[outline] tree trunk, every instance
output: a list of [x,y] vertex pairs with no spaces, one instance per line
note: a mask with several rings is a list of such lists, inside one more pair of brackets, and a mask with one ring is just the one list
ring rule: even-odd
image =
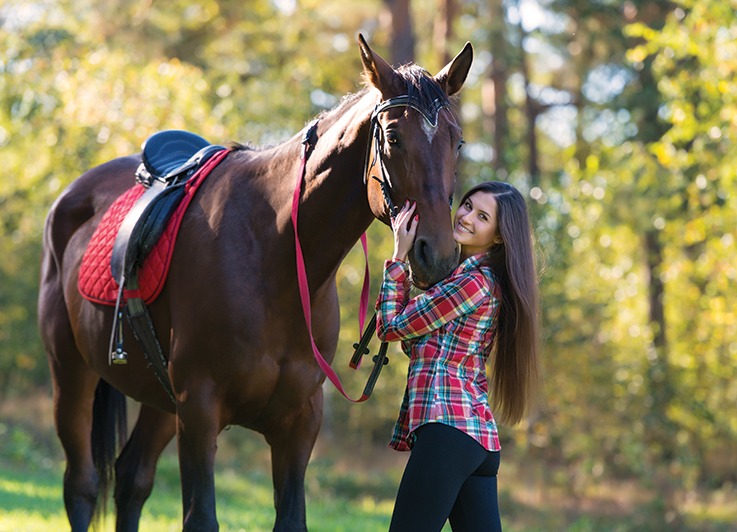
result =
[[668,414],[674,395],[674,390],[670,372],[664,303],[664,285],[660,275],[663,262],[663,249],[658,230],[650,229],[645,234],[646,265],[648,274],[648,314],[652,335],[652,342],[647,353],[648,367],[645,375],[649,393],[650,410],[645,421],[648,428],[645,436],[650,455],[652,480],[662,500],[664,512],[664,521],[667,526],[678,528],[681,519],[675,486],[670,470],[670,466],[676,458],[677,450],[675,446],[677,428],[670,420]]
[[527,127],[528,167],[530,189],[540,186],[540,172],[538,158],[538,151],[536,123],[540,108],[538,103],[531,94],[530,89],[530,80],[528,60],[528,56],[524,44],[527,38],[527,34],[520,21],[519,28],[521,39],[520,54],[521,52],[521,65],[524,82],[525,94],[525,108]]
[[508,112],[506,102],[506,90],[508,75],[507,49],[505,35],[505,14],[502,0],[489,0],[490,16],[491,16],[490,33],[492,60],[489,76],[482,86],[482,110],[484,117],[484,128],[493,137],[494,155],[493,166],[498,176],[503,179],[508,174],[505,152],[508,133]]
[[396,66],[415,61],[415,39],[411,15],[410,4],[410,0],[383,0],[389,11],[391,21],[390,36],[390,55],[392,64]]
[[667,414],[673,395],[672,385],[670,381],[668,353],[664,307],[664,286],[660,275],[660,271],[663,259],[663,251],[657,230],[651,229],[645,233],[645,241],[646,263],[648,278],[648,314],[650,327],[652,331],[652,342],[648,354],[648,363],[647,380],[649,387],[651,404],[649,425],[651,429],[651,437],[652,443],[659,450],[660,458],[666,462],[670,462],[675,456],[670,425]]
[[453,27],[457,11],[456,0],[438,0],[438,9],[434,19],[433,40],[433,44],[438,64],[438,68],[442,68],[452,59],[449,52],[450,43],[454,35]]

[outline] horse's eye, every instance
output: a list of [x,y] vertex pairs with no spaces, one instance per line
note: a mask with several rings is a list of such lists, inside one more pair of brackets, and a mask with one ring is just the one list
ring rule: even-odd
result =
[[399,146],[400,144],[400,139],[398,133],[395,131],[387,131],[386,136],[387,143],[392,146]]
[[462,148],[466,141],[462,140],[458,143],[457,148],[457,152],[460,152]]
[[451,209],[453,205],[453,194],[451,194],[449,198],[449,202]]

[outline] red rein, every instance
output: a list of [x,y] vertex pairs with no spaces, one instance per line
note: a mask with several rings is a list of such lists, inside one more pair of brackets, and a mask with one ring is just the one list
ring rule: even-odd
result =
[[[305,175],[307,159],[311,146],[308,132],[302,142],[303,146],[302,160],[293,196],[291,218],[294,231],[295,241],[297,275],[301,302],[314,356],[319,366],[338,391],[351,402],[358,403],[366,401],[370,395],[363,393],[360,398],[354,399],[348,396],[343,387],[338,376],[321,354],[315,343],[312,331],[310,294],[304,259],[298,233],[298,213],[303,179]],[[360,238],[365,258],[365,269],[359,309],[359,336],[363,330],[368,305],[369,289],[369,275],[368,254],[366,234],[364,233]]]

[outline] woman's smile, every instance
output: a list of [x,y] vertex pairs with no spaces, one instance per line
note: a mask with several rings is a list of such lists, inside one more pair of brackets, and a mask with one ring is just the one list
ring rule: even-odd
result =
[[457,230],[460,232],[471,234],[473,234],[473,231],[463,226],[462,223],[458,222],[457,226]]

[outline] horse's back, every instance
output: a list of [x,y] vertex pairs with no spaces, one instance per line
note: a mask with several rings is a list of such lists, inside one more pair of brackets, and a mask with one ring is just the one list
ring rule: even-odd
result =
[[97,216],[101,215],[120,194],[134,184],[134,172],[140,162],[140,157],[128,156],[112,160],[89,170],[76,179],[64,190],[51,207],[46,220],[44,240],[44,255],[52,255],[59,268],[63,264],[62,260],[68,244],[73,235],[84,225]]

